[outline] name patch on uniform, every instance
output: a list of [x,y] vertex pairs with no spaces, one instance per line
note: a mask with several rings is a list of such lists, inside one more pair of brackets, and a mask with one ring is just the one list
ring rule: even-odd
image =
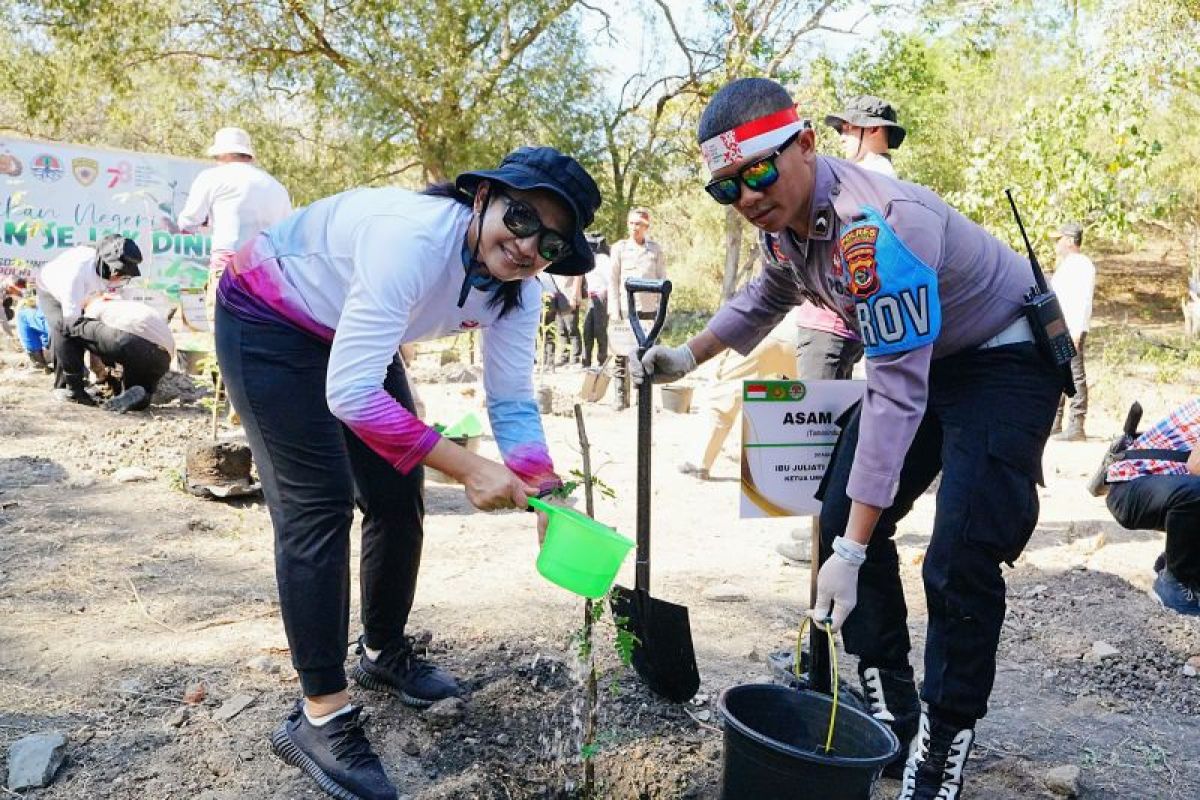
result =
[[912,254],[875,208],[863,207],[864,218],[854,223],[842,233],[839,244],[849,280],[849,288],[855,302],[855,311],[866,356],[871,357],[907,352],[932,343],[940,333],[941,315],[936,271]]

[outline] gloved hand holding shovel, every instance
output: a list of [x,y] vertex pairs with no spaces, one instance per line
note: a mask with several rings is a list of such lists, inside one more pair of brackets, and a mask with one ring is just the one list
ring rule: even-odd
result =
[[829,620],[833,632],[838,632],[857,603],[857,585],[860,567],[866,560],[866,546],[840,535],[833,542],[833,553],[820,568],[817,579],[817,592],[814,606],[809,613],[816,624],[821,625]]
[[645,377],[649,376],[653,383],[668,383],[679,380],[697,368],[697,359],[689,346],[685,343],[676,347],[664,346],[652,346],[639,358],[639,350],[630,351],[628,363],[631,381],[636,386],[640,385]]

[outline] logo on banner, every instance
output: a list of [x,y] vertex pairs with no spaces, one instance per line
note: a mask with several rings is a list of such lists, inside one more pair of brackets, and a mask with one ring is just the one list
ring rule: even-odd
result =
[[765,400],[767,397],[767,386],[762,384],[748,384],[745,388],[745,399],[750,400]]
[[116,187],[120,183],[130,183],[133,177],[133,167],[131,163],[127,161],[122,161],[117,164],[107,169],[106,172],[110,177],[106,187],[111,189]]
[[91,185],[99,175],[99,164],[95,159],[80,157],[72,160],[72,173],[77,182],[81,185],[86,187]]
[[31,164],[31,171],[34,176],[40,180],[48,183],[57,182],[63,176],[63,168],[61,163],[55,156],[48,154],[40,154],[34,158]]
[[789,388],[789,395],[791,400],[796,401],[802,400],[807,392],[804,384],[800,382],[795,382]]
[[21,162],[9,152],[0,152],[0,174],[7,175],[14,177],[21,175],[23,168]]

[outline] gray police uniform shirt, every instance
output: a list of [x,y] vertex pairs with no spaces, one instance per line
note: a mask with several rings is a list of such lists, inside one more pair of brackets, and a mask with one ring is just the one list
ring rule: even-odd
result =
[[941,320],[933,341],[910,350],[873,356],[868,348],[866,369],[867,387],[862,407],[859,439],[846,492],[852,499],[884,509],[892,504],[905,457],[927,406],[930,361],[977,347],[1017,320],[1033,275],[1028,261],[958,212],[927,188],[874,173],[841,159],[817,156],[808,240],[799,240],[789,231],[764,237],[765,266],[758,276],[714,315],[708,327],[723,343],[746,355],[793,307],[808,300],[836,311],[869,342],[878,339],[878,330],[867,329],[882,320],[859,319],[840,239],[844,230],[861,217],[864,207],[875,209],[907,250],[935,273]]

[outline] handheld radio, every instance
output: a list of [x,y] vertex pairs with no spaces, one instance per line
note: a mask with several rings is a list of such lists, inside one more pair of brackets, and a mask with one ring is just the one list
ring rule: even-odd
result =
[[1063,391],[1069,397],[1074,397],[1076,390],[1069,364],[1077,353],[1056,295],[1049,287],[1027,235],[1010,190],[1006,189],[1005,193],[1025,244],[1036,283],[1026,293],[1022,310],[1030,326],[1037,347],[1047,361],[1059,368],[1063,376]]

